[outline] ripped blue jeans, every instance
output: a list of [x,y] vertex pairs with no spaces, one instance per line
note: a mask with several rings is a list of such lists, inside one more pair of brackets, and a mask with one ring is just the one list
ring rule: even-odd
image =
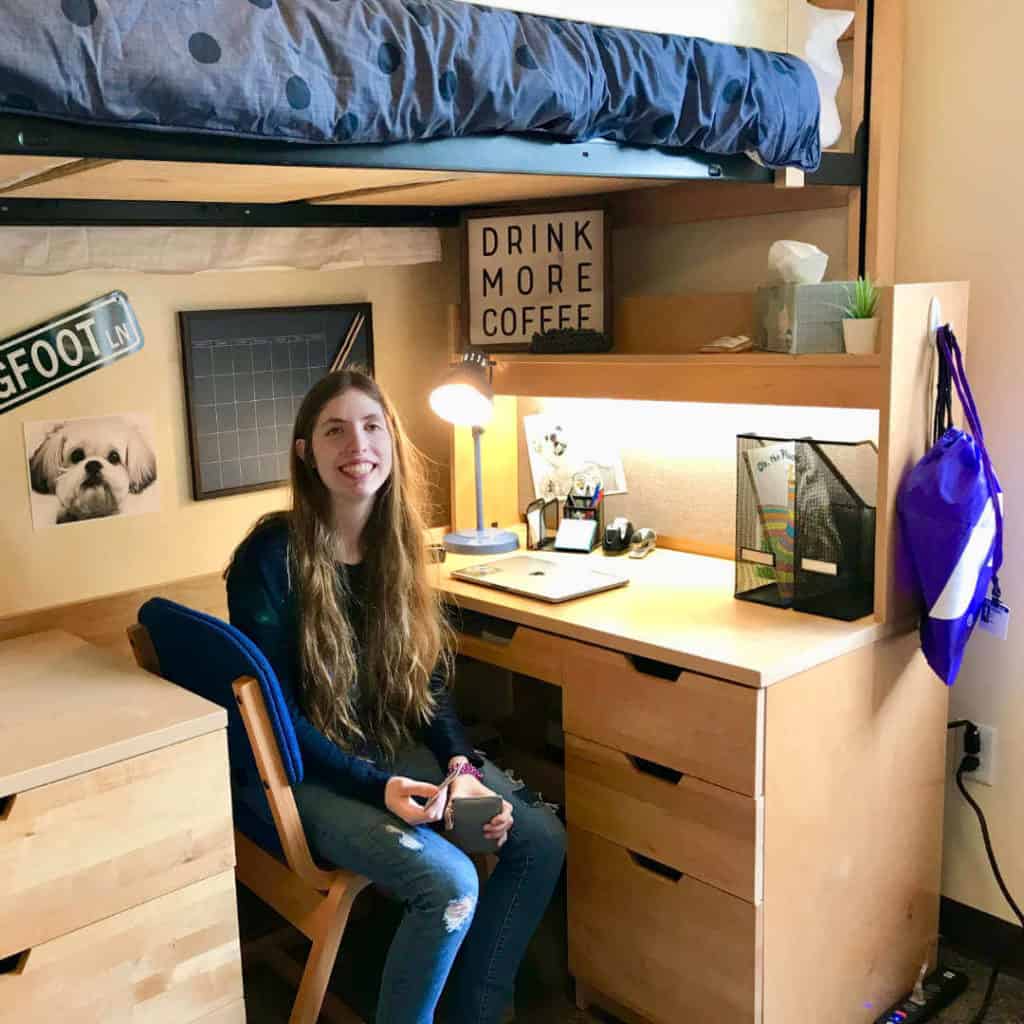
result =
[[[481,890],[474,862],[433,828],[408,826],[387,811],[338,794],[310,777],[293,790],[313,854],[320,860],[365,875],[400,899],[406,909],[387,956],[375,1020],[376,1024],[432,1024],[438,1000],[451,971],[444,1007],[453,1024],[499,1024],[512,1001],[515,976],[528,944],[550,900],[565,856],[565,832],[559,820],[546,804],[524,800],[515,784],[488,760],[483,767],[483,783],[513,805],[514,824],[498,856],[498,865]],[[434,756],[423,747],[414,747],[399,757],[392,769],[394,773],[436,784],[443,778]]]

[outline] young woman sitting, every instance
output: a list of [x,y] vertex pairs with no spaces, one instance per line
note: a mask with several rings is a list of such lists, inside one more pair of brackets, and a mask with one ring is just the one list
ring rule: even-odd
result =
[[[429,1024],[451,971],[444,1007],[454,1024],[499,1024],[511,1008],[516,971],[555,887],[564,857],[565,833],[548,806],[522,800],[505,774],[474,752],[449,701],[447,686],[452,663],[451,638],[438,598],[428,583],[422,505],[425,493],[421,458],[404,433],[391,404],[370,377],[346,370],[326,376],[308,392],[297,414],[291,454],[292,510],[263,517],[238,547],[226,574],[230,619],[260,647],[280,679],[306,766],[305,780],[293,789],[308,841],[319,859],[371,878],[404,902],[404,914],[387,956],[375,1024]],[[480,892],[474,863],[436,828],[449,798],[501,796],[501,811],[482,828],[498,846],[498,865]],[[252,810],[269,815],[260,794],[251,794]],[[444,794],[438,785],[456,768],[459,772]]]

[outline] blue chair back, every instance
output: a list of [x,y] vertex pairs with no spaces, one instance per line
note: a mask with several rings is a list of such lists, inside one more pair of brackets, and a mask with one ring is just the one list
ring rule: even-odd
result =
[[148,632],[160,665],[160,674],[165,678],[225,708],[228,716],[227,734],[233,792],[247,794],[247,799],[235,802],[236,825],[264,848],[279,848],[275,832],[269,825],[269,808],[257,817],[246,807],[256,793],[262,808],[265,800],[257,766],[231,684],[241,676],[252,676],[259,683],[287,776],[292,786],[302,781],[304,773],[302,758],[285,700],[275,673],[263,654],[249,638],[235,627],[217,618],[160,597],[148,600],[138,611],[138,621]]

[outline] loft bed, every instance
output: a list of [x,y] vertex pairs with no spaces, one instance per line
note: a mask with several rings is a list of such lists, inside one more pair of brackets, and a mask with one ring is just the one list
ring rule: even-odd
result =
[[[178,11],[162,29],[153,56],[131,52],[132,32],[107,39],[99,25],[110,14],[91,0],[63,0],[59,11],[43,18],[30,0],[13,0],[0,17],[4,37],[17,40],[12,57],[0,45],[0,224],[271,226],[373,225],[377,226],[454,225],[465,208],[535,199],[618,194],[652,197],[676,183],[733,188],[741,206],[755,212],[848,202],[859,239],[868,165],[871,54],[879,39],[870,0],[822,0],[815,8],[856,10],[854,26],[846,35],[847,149],[822,152],[806,130],[818,115],[805,112],[794,136],[792,106],[772,110],[771,97],[807,96],[808,68],[790,57],[806,44],[808,9],[803,0],[716,0],[683,5],[635,2],[626,13],[607,1],[586,4],[587,15],[608,25],[560,20],[574,12],[567,0],[509,0],[489,7],[452,0],[377,0],[371,7],[388,13],[403,46],[376,54],[383,71],[432,33],[442,47],[426,60],[439,61],[452,20],[476,30],[489,23],[557,56],[574,49],[581,63],[575,82],[597,82],[594,54],[603,62],[601,102],[580,125],[577,108],[525,112],[525,131],[472,134],[483,124],[472,104],[460,134],[408,130],[422,97],[399,95],[394,117],[375,120],[373,141],[365,141],[344,116],[332,121],[352,141],[330,141],[314,122],[310,142],[287,116],[274,128],[262,95],[247,107],[242,94],[210,98],[210,86],[225,87],[208,73],[220,44]],[[315,43],[334,69],[350,52],[329,33],[340,13],[366,6],[315,0],[250,0],[249,4],[196,5],[196,15],[255,46],[262,38],[252,20],[279,18],[297,49]],[[668,52],[690,94],[733,92],[736,111],[698,110],[697,128],[643,114],[645,99],[652,110],[672,110],[659,53]],[[504,55],[480,42],[489,60],[477,60],[475,36],[473,65],[508,64],[522,96],[534,95],[522,83],[537,62],[520,44]],[[193,47],[178,83],[152,85],[175,30]],[[114,89],[91,111],[83,99],[85,83],[106,76],[118,87],[134,73],[141,94],[133,109]],[[166,8],[152,0],[134,0],[118,7],[119,29],[136,27]],[[322,103],[320,95],[289,79],[291,113]],[[172,94],[190,81],[206,81],[207,94]],[[513,125],[523,110],[515,106],[495,112],[498,120]],[[890,64],[898,31],[887,32],[882,55]],[[211,125],[200,131],[195,112],[205,102]],[[681,138],[711,145],[713,151],[668,144]],[[760,145],[761,163],[744,155],[753,136]],[[777,79],[759,87],[753,70],[764,70]],[[748,72],[751,80],[740,98],[734,79]],[[763,165],[772,154],[800,168]],[[640,80],[635,69],[653,61],[651,74]],[[400,141],[379,141],[382,126]],[[771,125],[782,128],[783,142],[772,136]],[[568,139],[591,131],[606,137]],[[771,184],[808,186],[776,191]]]

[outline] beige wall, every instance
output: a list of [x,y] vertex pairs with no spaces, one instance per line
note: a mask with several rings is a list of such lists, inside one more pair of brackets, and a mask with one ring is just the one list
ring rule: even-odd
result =
[[[250,523],[263,512],[281,507],[287,500],[285,488],[197,502],[191,496],[177,310],[366,301],[373,303],[376,375],[396,403],[415,442],[435,461],[437,522],[447,522],[449,429],[430,412],[425,399],[431,377],[447,363],[447,304],[457,300],[455,260],[442,263],[326,272],[272,271],[157,276],[134,273],[81,273],[58,277],[0,277],[0,338],[117,288],[127,293],[146,337],[143,350],[0,416],[0,477],[5,509],[0,524],[3,572],[0,576],[0,616],[220,570]],[[161,506],[159,512],[133,517],[115,517],[35,532],[32,528],[22,422],[123,412],[149,412],[155,424]]]
[[[1020,168],[1024,159],[1017,72],[1024,26],[1024,6],[986,0],[907,0],[905,79],[897,266],[898,280],[971,280],[969,373],[1005,493],[1007,557],[1003,580],[1007,603],[1020,605],[1024,578],[1024,463],[1019,455],[1024,348],[1021,344],[1021,306],[1024,301],[1024,213]],[[1024,622],[1016,620],[1005,642],[979,632],[971,641],[961,675],[952,692],[952,714],[998,727],[995,786],[971,788],[987,815],[1001,869],[1018,903],[1024,896],[1024,819],[1019,784],[1024,775]],[[999,893],[988,866],[975,817],[952,786],[948,794],[943,886],[945,895],[1011,921],[1015,919]]]
[[[606,519],[625,514],[637,525],[651,526],[660,533],[716,549],[732,549],[735,536],[735,435],[746,431],[779,436],[812,436],[833,440],[877,440],[878,413],[854,410],[790,409],[773,407],[700,405],[688,403],[616,402],[522,399],[519,414],[547,410],[589,425],[590,432],[614,422],[630,493],[608,497]],[[796,239],[814,244],[830,255],[826,279],[846,279],[847,217],[845,208],[667,225],[660,228],[619,228],[613,231],[614,296],[753,290],[771,280],[767,257],[769,246],[778,239]],[[522,506],[534,494],[525,441],[520,422],[519,497]]]
[[829,280],[847,280],[847,211],[837,208],[833,209],[679,224],[658,229],[622,228],[615,231],[613,268],[615,295],[753,290],[771,280],[767,256],[772,242],[789,238],[814,244],[830,255],[825,277]]
[[733,551],[735,540],[736,502],[736,434],[746,432],[779,437],[811,436],[827,441],[878,441],[878,413],[873,410],[830,409],[661,402],[523,398],[519,400],[519,504],[522,509],[535,495],[522,416],[543,412],[578,436],[604,439],[620,453],[629,493],[609,495],[604,506],[606,523],[619,514],[628,517],[635,527],[648,526],[662,536],[693,541],[696,550]]

